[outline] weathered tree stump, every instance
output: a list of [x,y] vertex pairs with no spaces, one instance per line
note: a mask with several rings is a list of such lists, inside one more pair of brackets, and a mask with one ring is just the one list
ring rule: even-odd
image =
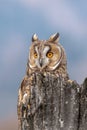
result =
[[87,78],[86,78],[81,86],[81,91],[80,104],[80,119],[79,126],[79,130],[86,130],[87,128]]
[[31,109],[30,110],[32,114],[29,114],[29,112],[27,109],[27,117],[26,119],[22,119],[22,129],[20,130],[86,130],[87,128],[87,80],[86,78],[82,86],[78,85],[76,81],[70,82],[68,79],[68,81],[61,77],[51,76],[48,73],[45,77],[44,75],[40,73],[38,75],[37,72],[34,76],[35,78],[33,79],[32,88],[32,96],[30,100],[31,105]]

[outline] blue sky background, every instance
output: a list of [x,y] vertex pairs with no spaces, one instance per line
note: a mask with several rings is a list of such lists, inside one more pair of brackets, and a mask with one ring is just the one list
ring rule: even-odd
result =
[[60,42],[64,47],[66,51],[67,55],[68,67],[68,71],[70,75],[70,78],[74,80],[75,79],[78,83],[82,83],[85,77],[87,77],[87,1],[85,0],[72,0],[74,1],[68,0],[42,0],[44,1],[38,0],[0,0],[0,57],[0,110],[0,129],[7,130],[17,130],[17,117],[16,108],[17,100],[18,88],[24,75],[25,75],[26,65],[28,56],[28,52],[29,46],[31,42],[31,38],[34,33],[37,33],[40,39],[48,39],[50,35],[56,32],[60,32]]

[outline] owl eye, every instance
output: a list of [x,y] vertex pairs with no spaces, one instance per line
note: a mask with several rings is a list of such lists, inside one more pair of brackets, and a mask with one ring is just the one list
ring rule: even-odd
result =
[[48,58],[52,58],[53,57],[53,53],[52,52],[48,52],[47,55]]
[[34,58],[37,58],[38,56],[36,52],[34,54]]

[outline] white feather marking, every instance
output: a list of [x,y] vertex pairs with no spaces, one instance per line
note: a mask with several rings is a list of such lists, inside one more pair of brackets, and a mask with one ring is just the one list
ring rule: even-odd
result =
[[37,53],[39,57],[39,55],[38,48],[39,47],[35,46],[35,50]]
[[50,47],[48,46],[46,46],[43,51],[43,55],[46,56],[46,53],[49,51]]
[[32,69],[36,67],[37,66],[31,65],[29,62],[29,67]]
[[26,92],[23,96],[23,101],[22,99],[23,104],[25,104],[27,99],[28,94]]

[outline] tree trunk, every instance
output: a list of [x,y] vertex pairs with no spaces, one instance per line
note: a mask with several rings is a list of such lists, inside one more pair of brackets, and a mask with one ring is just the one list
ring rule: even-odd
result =
[[35,74],[35,79],[34,77],[33,82],[32,97],[30,101],[31,103],[31,113],[33,113],[29,115],[27,112],[27,118],[22,121],[22,130],[86,130],[87,128],[87,109],[86,111],[87,105],[87,78],[84,82],[82,86],[82,87],[76,83],[76,81],[71,82],[69,81],[63,80],[65,79],[61,77],[51,76],[49,75],[43,76],[43,74]]
[[83,83],[81,87],[81,92],[80,105],[80,121],[79,126],[80,126],[79,130],[86,130],[87,128],[87,78],[86,78]]

